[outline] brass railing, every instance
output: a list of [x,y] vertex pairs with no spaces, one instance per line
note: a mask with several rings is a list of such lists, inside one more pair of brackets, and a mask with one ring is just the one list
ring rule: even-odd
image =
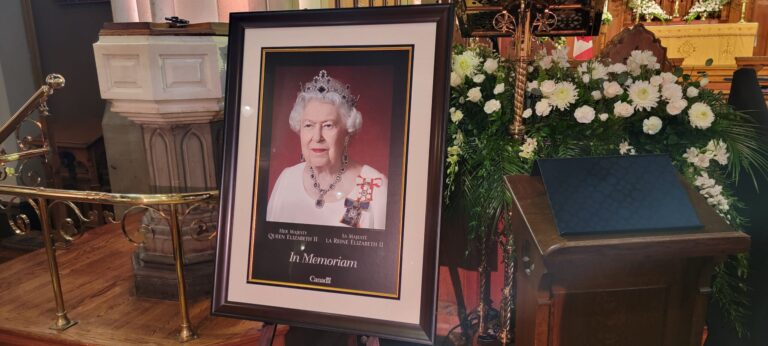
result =
[[[140,246],[148,233],[155,234],[151,226],[141,223],[133,236],[126,224],[128,215],[148,212],[166,221],[170,228],[178,289],[178,299],[180,307],[180,322],[179,341],[184,342],[198,338],[190,321],[187,303],[183,264],[184,257],[182,224],[192,211],[207,208],[212,212],[217,208],[218,190],[193,193],[147,194],[126,194],[67,190],[38,187],[43,180],[38,173],[25,172],[24,165],[28,159],[42,157],[44,166],[56,159],[52,156],[55,152],[50,145],[45,119],[49,114],[46,100],[55,90],[64,86],[64,78],[59,75],[48,75],[46,82],[0,129],[0,142],[4,141],[15,132],[19,152],[11,154],[0,153],[0,181],[12,176],[20,176],[23,183],[31,182],[32,187],[0,184],[0,195],[13,196],[9,201],[0,204],[0,211],[4,212],[13,231],[18,234],[28,234],[31,230],[30,216],[14,211],[22,199],[26,199],[39,219],[56,306],[56,317],[50,329],[64,330],[78,323],[68,317],[61,286],[56,250],[63,245],[67,245],[82,235],[84,226],[97,222],[98,216],[92,211],[86,216],[75,203],[100,204],[130,206],[117,221],[111,212],[104,212],[104,219],[109,223],[120,224],[122,232],[126,239]],[[210,230],[206,221],[196,219],[187,221],[192,233],[188,235],[195,240],[209,240],[216,236],[216,230]],[[22,123],[31,121],[41,133],[38,138],[20,135]],[[29,120],[30,115],[37,109],[41,113],[38,121]],[[19,169],[13,169],[6,164],[19,162]],[[55,208],[68,208],[70,212],[53,212]],[[53,170],[47,167],[45,174],[52,174]],[[58,216],[60,222],[51,222]]]

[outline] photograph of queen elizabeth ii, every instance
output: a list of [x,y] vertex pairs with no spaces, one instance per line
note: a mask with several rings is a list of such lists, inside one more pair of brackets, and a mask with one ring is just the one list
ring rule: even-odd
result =
[[309,81],[301,84],[290,112],[286,118],[274,120],[287,122],[301,145],[295,164],[282,170],[272,187],[267,207],[266,221],[377,229],[384,229],[386,225],[387,195],[387,176],[350,153],[350,148],[358,142],[364,142],[366,138],[357,138],[364,124],[363,114],[356,107],[360,99],[351,86],[335,78],[323,68]]
[[263,51],[263,72],[260,82],[259,125],[253,133],[258,137],[251,235],[252,247],[249,283],[331,291],[398,299],[401,268],[402,221],[405,210],[404,199],[408,139],[412,46],[383,46],[379,47],[332,47],[268,48]]

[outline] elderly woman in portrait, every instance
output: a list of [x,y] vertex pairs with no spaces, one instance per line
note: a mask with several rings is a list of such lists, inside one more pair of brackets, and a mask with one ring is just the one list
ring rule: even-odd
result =
[[331,77],[323,70],[309,82],[303,85],[297,97],[288,120],[292,130],[298,134],[301,147],[300,163],[283,170],[276,181],[267,206],[267,221],[381,229],[385,228],[387,193],[387,181],[385,176],[372,167],[352,160],[348,155],[348,147],[353,141],[353,135],[359,131],[362,125],[362,115],[355,107],[358,97],[353,97],[348,86]]

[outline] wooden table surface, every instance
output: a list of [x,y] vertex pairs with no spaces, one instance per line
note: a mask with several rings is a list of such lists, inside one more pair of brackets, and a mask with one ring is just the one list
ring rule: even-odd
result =
[[[176,336],[180,319],[179,305],[177,301],[166,301],[138,298],[132,295],[133,286],[131,256],[134,246],[123,238],[118,225],[107,225],[89,231],[68,248],[57,251],[65,304],[69,317],[80,323],[64,331],[55,331],[48,328],[54,320],[56,309],[44,250],[35,251],[0,265],[0,345],[56,344],[71,345],[87,344],[92,345],[123,345],[128,344],[177,345]],[[255,344],[258,340],[262,323],[210,316],[210,303],[208,299],[190,302],[190,319],[200,338],[184,345],[235,344]]]

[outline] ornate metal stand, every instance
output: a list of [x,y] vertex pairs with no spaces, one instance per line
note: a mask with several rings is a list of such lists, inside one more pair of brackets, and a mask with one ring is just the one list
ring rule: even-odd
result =
[[[457,20],[463,37],[483,37],[495,40],[499,37],[512,36],[515,90],[513,99],[514,117],[507,130],[517,141],[524,138],[523,113],[525,108],[528,65],[531,60],[531,41],[533,36],[598,36],[605,0],[561,0],[557,1],[533,0],[510,0],[506,1],[476,0],[472,6],[463,1],[457,2]],[[504,273],[504,282],[499,340],[504,346],[513,343],[514,325],[513,320],[515,281],[514,241],[506,226],[500,240],[503,251]],[[480,330],[481,334],[486,332],[485,305],[486,290],[485,281],[481,281]],[[480,270],[481,277],[486,277],[487,266],[481,265]],[[510,224],[505,215],[505,226]],[[498,47],[497,40],[493,46]],[[484,264],[487,259],[483,257]]]

